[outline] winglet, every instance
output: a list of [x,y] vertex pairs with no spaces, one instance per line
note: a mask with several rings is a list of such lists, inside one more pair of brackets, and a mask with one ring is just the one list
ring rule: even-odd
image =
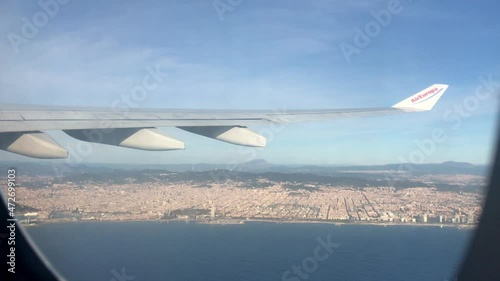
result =
[[412,111],[427,111],[432,109],[437,102],[447,89],[449,85],[441,84],[435,84],[423,90],[400,102],[391,107],[395,108]]

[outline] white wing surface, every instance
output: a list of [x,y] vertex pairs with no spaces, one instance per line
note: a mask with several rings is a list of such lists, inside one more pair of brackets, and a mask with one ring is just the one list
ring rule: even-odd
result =
[[53,130],[63,130],[69,135],[80,140],[146,150],[167,150],[184,149],[184,144],[180,141],[168,136],[156,129],[158,127],[176,127],[200,135],[239,145],[262,147],[266,145],[266,139],[246,127],[274,124],[330,120],[342,118],[370,117],[431,110],[449,86],[442,84],[435,84],[390,107],[378,108],[330,109],[276,111],[254,110],[205,110],[153,109],[87,108],[69,107],[39,106],[5,105],[0,108],[0,149],[35,158],[67,158],[68,152],[42,131]]

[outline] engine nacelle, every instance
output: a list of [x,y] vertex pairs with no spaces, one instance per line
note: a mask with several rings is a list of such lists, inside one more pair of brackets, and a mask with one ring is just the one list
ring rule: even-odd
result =
[[258,134],[245,127],[235,126],[195,126],[191,127],[177,127],[189,132],[204,136],[226,142],[238,145],[248,146],[255,147],[265,147],[267,140],[265,137]]
[[49,159],[68,158],[68,151],[62,147],[47,134],[42,132],[10,132],[8,133],[0,133],[0,149],[14,153],[30,157],[42,159]]
[[185,149],[184,143],[178,140],[166,135],[157,129],[155,128],[116,128],[109,132],[99,129],[77,130],[64,130],[65,133],[76,139],[90,142],[99,143],[136,149],[154,151],[161,151]]

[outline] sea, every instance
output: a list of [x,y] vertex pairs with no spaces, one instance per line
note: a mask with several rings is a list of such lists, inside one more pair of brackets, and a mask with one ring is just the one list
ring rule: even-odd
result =
[[439,281],[452,280],[468,246],[474,230],[449,227],[420,226],[370,225],[295,223],[286,224],[259,222],[221,225],[185,222],[76,222],[72,223],[50,223],[27,228],[30,235],[47,258],[61,274],[69,280],[82,281],[125,281],[154,280],[187,281],[285,280],[296,281],[304,280],[395,281]]

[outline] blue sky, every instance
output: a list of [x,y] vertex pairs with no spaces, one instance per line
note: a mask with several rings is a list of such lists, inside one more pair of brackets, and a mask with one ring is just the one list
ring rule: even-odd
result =
[[[422,150],[415,142],[425,142],[437,128],[445,133],[446,141],[439,143],[419,161],[430,163],[452,160],[476,163],[489,163],[495,136],[498,88],[489,91],[486,98],[479,100],[474,94],[482,80],[493,80],[488,85],[500,84],[500,64],[498,60],[500,25],[497,12],[500,6],[495,0],[475,3],[468,1],[251,1],[247,0],[135,1],[72,1],[57,5],[57,11],[29,38],[23,35],[23,18],[33,23],[43,10],[39,3],[8,0],[0,3],[0,29],[2,33],[0,67],[1,103],[16,103],[101,106],[107,107],[139,84],[147,73],[146,67],[157,66],[166,74],[160,84],[137,107],[178,108],[262,109],[338,108],[390,106],[436,82],[451,86],[432,112],[366,119],[356,119],[289,125],[273,135],[265,149],[242,148],[170,128],[161,129],[186,143],[186,151],[148,152],[98,145],[77,160],[82,162],[175,163],[217,163],[240,162],[261,158],[274,163],[315,164],[380,164],[401,162]],[[392,18],[373,32],[366,47],[355,44],[356,28],[364,31],[382,10],[388,11],[397,6],[397,12],[389,12]],[[48,132],[70,151],[77,149],[78,142],[60,132]],[[359,50],[347,59],[340,46],[355,46]],[[0,152],[1,159],[27,159],[5,152]],[[13,36],[24,36],[25,41],[12,43]],[[465,114],[458,113],[457,106],[467,106]]]

